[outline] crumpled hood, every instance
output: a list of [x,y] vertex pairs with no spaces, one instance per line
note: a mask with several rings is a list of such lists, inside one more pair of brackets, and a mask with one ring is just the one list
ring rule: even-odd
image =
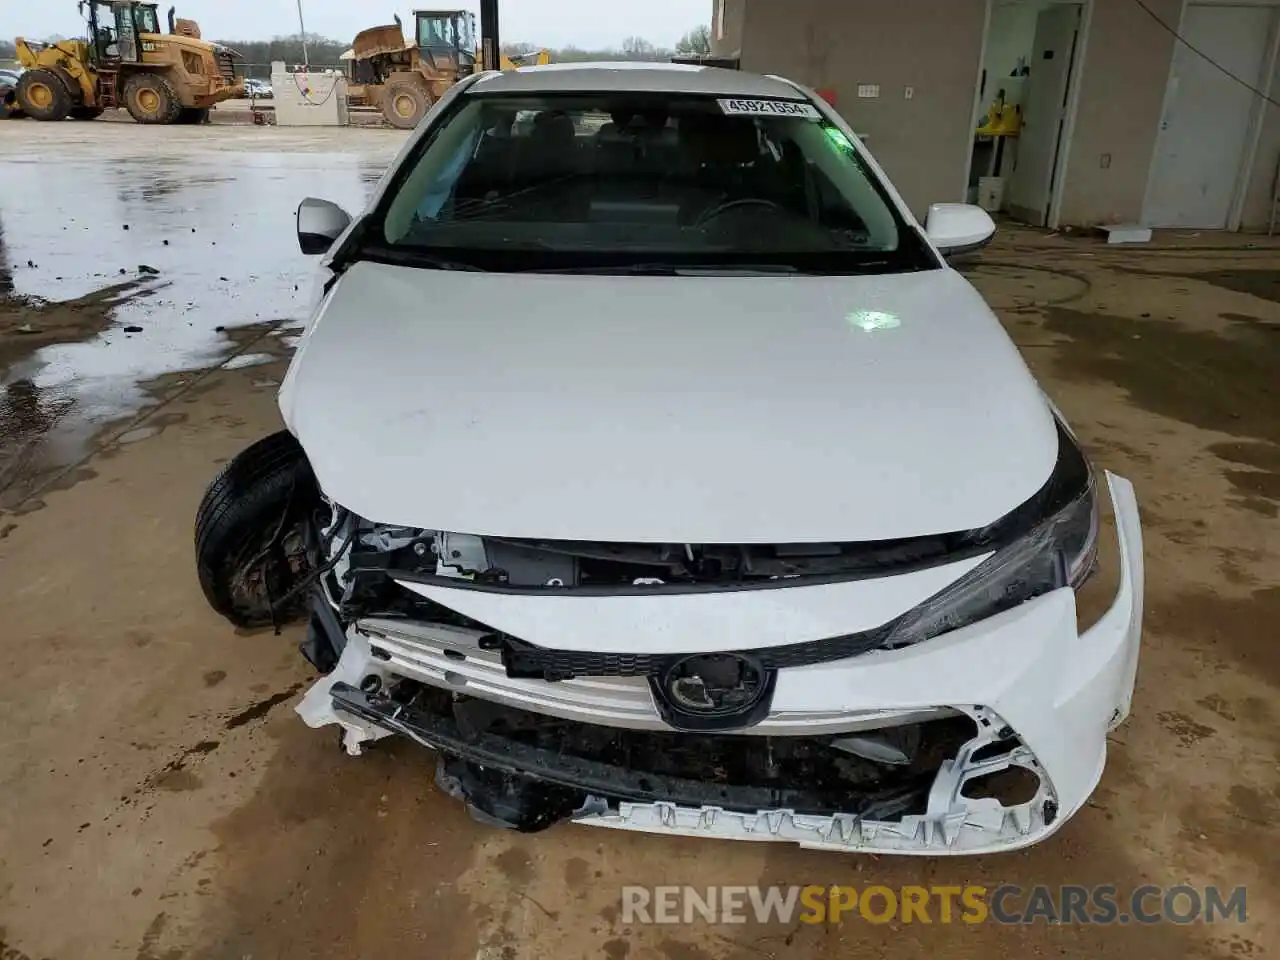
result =
[[327,495],[367,519],[393,524],[508,537],[706,543],[880,540],[985,526],[1031,496],[1049,478],[1058,450],[1052,415],[1017,351],[976,291],[953,270],[871,277],[626,277],[455,272],[357,262],[325,297],[282,386],[279,400],[286,424],[301,442]]

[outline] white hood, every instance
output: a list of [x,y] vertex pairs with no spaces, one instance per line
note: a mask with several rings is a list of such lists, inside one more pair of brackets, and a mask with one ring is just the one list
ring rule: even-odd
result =
[[950,270],[872,277],[629,277],[451,272],[357,262],[339,279],[324,302],[281,388],[280,407],[330,497],[367,519],[392,524],[507,537],[704,543],[880,540],[970,529],[993,521],[1036,492],[1052,471],[1058,444],[1051,413],[1016,350],[984,302],[962,277]]

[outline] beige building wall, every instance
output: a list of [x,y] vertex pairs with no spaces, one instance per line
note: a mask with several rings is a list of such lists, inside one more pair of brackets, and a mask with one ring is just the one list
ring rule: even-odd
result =
[[[837,93],[837,107],[855,130],[867,136],[867,144],[918,217],[932,201],[964,199],[964,177],[972,147],[972,118],[986,16],[986,0],[724,0],[724,37],[715,36],[721,2],[712,0],[713,52],[722,56],[741,52],[743,70],[780,74],[817,89],[830,88]],[[1059,208],[1059,223],[1075,225],[1140,221],[1175,41],[1132,0],[1095,0],[1083,45],[1074,133],[1065,155],[1065,178]],[[1280,156],[1280,108],[1266,105],[1256,156],[1246,185],[1242,224],[1246,230],[1265,226],[1270,214],[1272,186]],[[1170,25],[1179,25],[1184,0],[1145,0]],[[859,85],[878,85],[879,98],[858,98]],[[1280,100],[1280,64],[1270,94]],[[913,87],[913,99],[904,99],[907,86]]]
[[710,23],[711,29],[711,52],[714,56],[723,57],[737,56],[741,49],[746,0],[711,0],[712,11]]
[[[1271,215],[1272,194],[1280,161],[1280,108],[1264,101],[1261,105],[1262,123],[1257,149],[1246,185],[1241,215],[1241,227],[1246,230],[1266,229]],[[1280,58],[1278,58],[1269,89],[1263,90],[1274,100],[1280,100]]]
[[[1082,225],[1109,222],[1137,222],[1140,218],[1173,52],[1174,38],[1161,28],[1132,0],[1095,0],[1091,25],[1085,43],[1074,137],[1069,147],[1060,210],[1060,223]],[[1145,0],[1168,24],[1178,24],[1183,0]]]
[[[741,32],[742,68],[748,71],[779,74],[817,89],[832,88],[837,94],[836,107],[856,131],[867,136],[867,144],[917,216],[923,216],[931,202],[964,200],[966,167],[972,148],[972,118],[986,13],[986,0],[746,0]],[[858,98],[859,85],[878,85],[878,98]],[[905,88],[912,87],[912,99],[905,99]]]

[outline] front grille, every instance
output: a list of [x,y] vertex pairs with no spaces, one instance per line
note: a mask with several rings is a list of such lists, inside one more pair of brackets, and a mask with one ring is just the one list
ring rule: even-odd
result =
[[[592,676],[656,676],[688,655],[608,653],[546,649],[506,635],[491,635],[486,641],[500,650],[509,677],[560,680]],[[897,622],[887,624],[867,631],[777,647],[715,651],[751,658],[768,670],[806,666],[849,658],[883,647]]]
[[[736,735],[630,730],[562,720],[410,684],[392,692],[368,694],[344,682],[335,682],[330,689],[334,705],[342,711],[498,773],[553,783],[598,796],[644,802],[658,801],[752,811],[779,809],[816,813],[842,810],[873,819],[891,819],[906,813],[924,814],[936,770],[974,736],[974,724],[966,717],[946,717],[921,723],[920,744],[910,765],[879,765],[832,750],[827,737],[744,737]],[[576,795],[570,809],[581,808],[583,798]]]

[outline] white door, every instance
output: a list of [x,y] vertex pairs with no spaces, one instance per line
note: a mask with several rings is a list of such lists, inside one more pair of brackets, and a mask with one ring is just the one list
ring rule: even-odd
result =
[[1047,222],[1054,173],[1058,162],[1062,130],[1064,126],[1069,83],[1082,10],[1079,4],[1055,4],[1042,11],[1037,18],[1034,45],[1028,62],[1029,72],[1024,84],[1022,101],[1023,124],[1017,147],[1017,161],[1008,186],[1007,209],[1018,219],[1039,226]]
[[[1181,42],[1175,48],[1144,204],[1143,223],[1152,227],[1226,228],[1236,193],[1257,104],[1256,95],[1223,73]],[[1191,5],[1187,7],[1180,31],[1189,43],[1242,79],[1265,90],[1267,85],[1262,76],[1271,34],[1273,7]]]

